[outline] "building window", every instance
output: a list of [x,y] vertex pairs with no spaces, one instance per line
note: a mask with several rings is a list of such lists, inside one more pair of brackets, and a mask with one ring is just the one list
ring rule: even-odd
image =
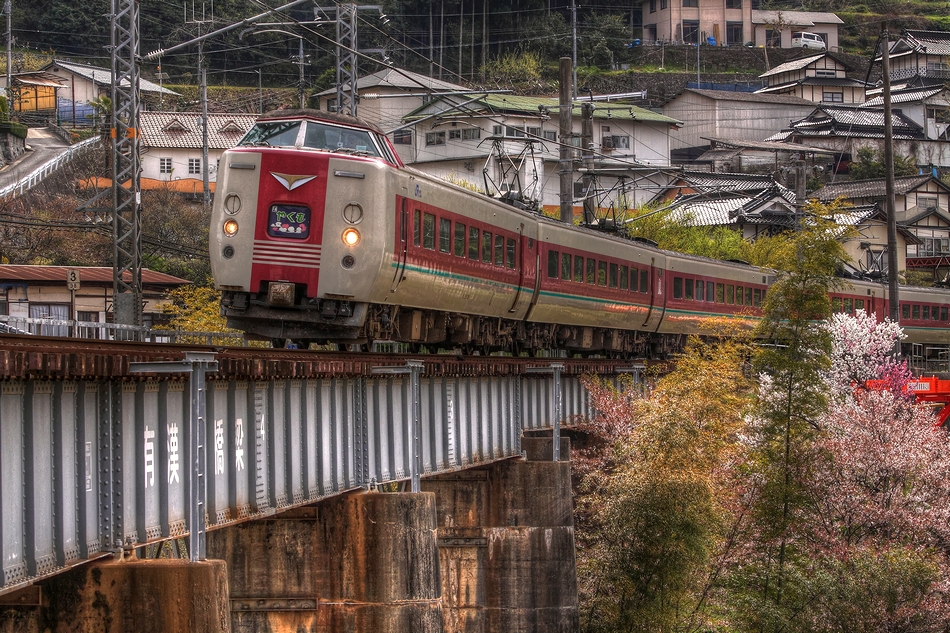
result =
[[742,0],[726,0],[725,7],[728,9],[742,9]]
[[467,128],[462,130],[462,140],[476,140],[480,139],[481,128]]
[[556,142],[557,138],[557,132],[552,130],[543,130],[543,136],[544,140],[548,140],[551,141]]
[[396,130],[398,131],[393,132],[393,144],[401,144],[412,145],[412,131],[409,129]]
[[525,136],[525,132],[524,128],[507,126],[505,128],[505,136],[510,137],[515,137],[520,138]]
[[816,69],[815,76],[821,78],[836,78],[837,74],[835,70],[831,69]]
[[683,42],[688,43],[697,44],[699,36],[699,21],[685,20],[682,22]]
[[933,196],[923,196],[917,195],[917,207],[923,209],[936,209],[938,206],[938,201],[937,197]]
[[656,11],[656,0],[650,0],[649,5],[649,12],[651,13],[655,13]]
[[193,175],[194,174],[201,174],[201,159],[193,158],[188,158],[188,173]]
[[660,9],[663,10],[667,9],[668,4],[668,0],[660,0]]
[[432,132],[426,133],[426,145],[444,145],[446,141],[446,135],[444,131],[438,132]]
[[843,92],[833,92],[823,91],[822,96],[822,102],[832,102],[841,103],[844,101],[844,97]]
[[726,35],[727,39],[726,43],[729,45],[741,45],[743,42],[743,22],[727,22],[726,27]]
[[172,174],[172,158],[159,158],[159,174]]
[[528,136],[537,137],[541,137],[541,127],[533,127],[529,126],[525,129]]
[[461,138],[461,133],[462,131],[458,129],[453,129],[449,130],[449,140],[460,140]]
[[503,132],[503,126],[501,125],[493,125],[492,132],[493,136],[501,136]]
[[777,30],[771,29],[766,29],[765,34],[766,45],[771,47],[780,46],[781,44],[781,32]]
[[682,6],[685,7],[694,7],[698,8],[699,5],[698,0],[682,0]]

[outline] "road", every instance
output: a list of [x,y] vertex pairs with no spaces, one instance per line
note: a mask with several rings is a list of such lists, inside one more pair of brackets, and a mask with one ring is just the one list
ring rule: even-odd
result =
[[24,152],[16,161],[0,168],[0,189],[13,184],[25,177],[47,162],[55,158],[67,149],[68,145],[59,137],[46,128],[29,128],[26,143],[33,150]]

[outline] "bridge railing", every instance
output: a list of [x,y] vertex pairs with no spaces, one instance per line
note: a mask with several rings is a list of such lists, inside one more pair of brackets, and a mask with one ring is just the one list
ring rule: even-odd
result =
[[19,179],[16,183],[0,189],[0,199],[7,199],[19,196],[41,182],[58,169],[82,154],[96,147],[100,140],[97,136],[71,146],[60,155],[44,164],[23,178]]
[[[411,375],[372,375],[368,360],[302,359],[288,355],[268,358],[235,349],[218,355],[219,369],[197,388],[206,395],[206,408],[194,418],[188,373],[132,375],[126,364],[136,353],[91,344],[88,352],[46,353],[18,343],[0,351],[0,361],[7,369],[0,390],[0,594],[86,560],[188,534],[193,477],[201,492],[198,531],[217,529],[356,489],[466,468],[521,455],[521,432],[566,423],[593,413],[578,370],[555,374],[493,373],[489,369],[500,360],[489,357],[464,362],[472,367],[417,374],[415,386]],[[206,466],[196,472],[192,455],[201,455]],[[458,360],[423,360],[449,366]]]

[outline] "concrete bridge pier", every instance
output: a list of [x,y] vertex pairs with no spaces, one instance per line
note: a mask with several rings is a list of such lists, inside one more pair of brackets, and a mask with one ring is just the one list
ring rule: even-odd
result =
[[[449,474],[425,478],[422,483],[423,490],[435,492],[438,516],[438,539],[442,578],[444,633],[574,633],[579,627],[570,466],[568,461],[551,462],[552,441],[549,437],[522,437],[526,460],[511,460]],[[567,439],[561,439],[561,456],[566,461],[569,452]]]
[[32,604],[15,607],[16,599],[7,601],[0,613],[0,633],[123,633],[131,631],[138,633],[227,633],[231,631],[229,619],[227,575],[223,561],[192,562],[179,559],[109,561],[87,563],[28,590]]
[[431,493],[370,493],[358,492],[207,534],[207,556],[226,560],[229,572],[232,630],[236,633],[307,632],[442,633],[439,563],[435,534],[435,495]]

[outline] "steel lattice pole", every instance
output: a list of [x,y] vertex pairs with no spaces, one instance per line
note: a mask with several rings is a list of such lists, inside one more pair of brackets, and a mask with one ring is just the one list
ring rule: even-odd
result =
[[340,4],[337,8],[336,30],[337,40],[337,112],[357,116],[356,83],[357,79],[356,32],[357,4]]
[[111,44],[112,98],[112,189],[113,201],[114,273],[113,297],[115,322],[130,325],[142,325],[141,241],[139,122],[139,70],[137,61],[139,54],[139,0],[112,0]]

